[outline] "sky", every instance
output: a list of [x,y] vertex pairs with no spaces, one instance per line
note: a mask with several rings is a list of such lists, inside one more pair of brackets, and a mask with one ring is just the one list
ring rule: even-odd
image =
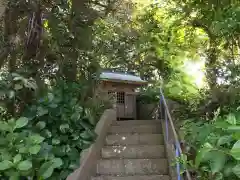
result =
[[205,82],[204,81],[205,76],[204,72],[204,68],[205,62],[204,60],[200,61],[187,61],[184,66],[185,66],[185,69],[186,73],[193,77],[196,84],[198,88],[202,88],[203,87]]

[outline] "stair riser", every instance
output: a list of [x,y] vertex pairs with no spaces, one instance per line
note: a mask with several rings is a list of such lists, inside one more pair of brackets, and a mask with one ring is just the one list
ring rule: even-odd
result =
[[161,158],[165,157],[165,150],[164,146],[160,145],[152,146],[149,145],[145,146],[126,146],[122,145],[124,146],[120,146],[104,147],[102,150],[102,157],[105,158],[133,158],[131,159],[138,158],[142,159],[145,158]]
[[148,176],[129,176],[121,177],[107,176],[93,177],[92,180],[170,180],[170,177],[165,175],[150,175]]
[[133,135],[125,134],[120,134],[116,135],[108,135],[106,138],[106,145],[110,146],[115,145],[163,145],[164,143],[163,139],[163,135],[161,134],[131,134]]
[[122,126],[137,125],[158,125],[162,122],[159,120],[127,120],[125,121],[117,121],[113,124],[116,125]]
[[102,175],[117,175],[121,176],[128,175],[137,175],[156,174],[167,175],[168,173],[168,164],[166,159],[126,159],[122,160],[100,160],[97,166],[97,174]]
[[161,128],[160,124],[156,124],[158,125],[135,125],[125,126],[127,127],[123,126],[112,126],[109,132],[109,134],[127,133],[162,133],[162,126]]

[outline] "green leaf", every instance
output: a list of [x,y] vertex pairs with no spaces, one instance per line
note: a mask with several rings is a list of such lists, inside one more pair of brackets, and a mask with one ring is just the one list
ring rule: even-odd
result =
[[43,177],[41,178],[45,179],[49,178],[52,174],[54,170],[53,163],[51,162],[44,162],[46,163],[42,164],[40,168],[38,173],[39,177]]
[[89,131],[85,131],[79,135],[81,136],[79,137],[83,137],[81,138],[88,140],[89,138],[90,140],[92,136],[90,136],[92,135],[87,132]]
[[14,158],[13,160],[14,164],[20,162],[22,158],[21,154],[17,154]]
[[169,90],[170,94],[175,95],[179,95],[181,92],[181,88],[176,86],[174,87],[173,87]]
[[240,126],[229,126],[227,129],[228,131],[235,132],[240,132]]
[[215,179],[213,180],[223,180],[223,174],[219,172],[217,174],[216,172]]
[[90,147],[92,143],[92,141],[82,140],[80,141],[84,144],[82,144],[82,148],[85,149]]
[[223,168],[225,164],[227,156],[222,152],[216,151],[218,152],[212,152],[214,153],[214,157],[211,161],[210,166],[213,174],[214,174],[221,171]]
[[0,163],[0,171],[6,170],[12,167],[13,163],[11,161],[5,160],[1,162]]
[[217,146],[219,146],[230,143],[233,139],[232,136],[226,136],[228,135],[220,137],[217,143]]
[[28,124],[28,118],[24,117],[20,117],[16,122],[15,129],[24,127],[25,126]]
[[240,178],[240,164],[236,165],[233,169],[233,173],[239,178]]
[[19,148],[19,153],[28,153],[28,149],[26,147],[23,147]]
[[9,94],[9,98],[11,99],[15,96],[15,92],[14,91],[10,91]]
[[230,125],[228,122],[224,121],[218,121],[214,124],[216,128],[227,129]]
[[94,113],[90,110],[92,109],[88,108],[86,109],[85,110],[85,115],[87,120],[88,118],[88,121],[93,125],[97,123],[95,122],[96,120],[94,116]]
[[234,145],[231,150],[230,153],[236,160],[240,160],[240,140],[238,140]]
[[48,93],[47,97],[48,101],[48,102],[52,102],[54,98],[54,97],[53,93]]
[[71,119],[71,120],[75,121],[79,120],[80,116],[80,113],[78,112],[76,112],[72,114]]
[[240,138],[240,132],[237,132],[233,134],[233,138],[236,140],[239,140]]
[[58,168],[62,166],[63,164],[63,162],[61,158],[55,158],[52,160],[53,166],[54,168]]
[[36,145],[29,148],[30,155],[31,154],[36,154],[40,151],[41,147],[40,145]]
[[16,91],[22,89],[24,87],[20,84],[15,84],[14,88]]
[[57,145],[60,144],[60,140],[58,139],[52,139],[52,143],[53,145]]
[[52,136],[52,134],[49,130],[45,129],[43,131],[44,137],[49,138],[53,137]]
[[220,151],[213,150],[215,151],[208,152],[204,159],[205,162],[210,161],[210,165],[212,174],[214,174],[220,172],[223,168],[225,164],[227,156],[226,154]]
[[80,155],[79,151],[75,148],[71,148],[71,152],[69,154],[69,158],[70,160],[74,160],[79,159]]
[[38,116],[42,116],[48,113],[48,110],[40,106],[40,107],[37,108],[37,114]]
[[20,179],[19,176],[20,176],[18,172],[13,172],[15,173],[11,173],[11,175],[9,179],[10,180],[19,180]]
[[43,121],[39,121],[36,125],[36,127],[39,127],[37,128],[41,130],[44,129],[46,127],[46,123]]
[[34,144],[39,144],[43,142],[45,138],[37,134],[35,135],[30,136],[30,141]]
[[7,131],[7,132],[12,130],[12,128],[8,123],[4,122],[1,122],[0,120],[0,131],[4,131],[3,132]]
[[206,148],[213,149],[213,146],[209,143],[208,142],[204,144],[205,149]]
[[232,125],[236,125],[236,119],[235,115],[231,113],[231,115],[230,113],[227,117],[227,122]]
[[17,168],[22,171],[26,171],[32,168],[32,162],[28,160],[24,160],[26,161],[22,161],[18,164]]
[[62,133],[66,133],[67,131],[68,129],[69,131],[69,127],[70,128],[68,124],[61,124],[60,126],[60,130]]
[[52,108],[57,108],[58,106],[58,104],[51,103],[50,105],[49,103],[49,107]]
[[59,147],[53,147],[52,152],[53,150],[53,153],[57,156],[61,156],[61,157],[66,155],[65,149],[64,146],[59,146],[61,147],[57,146]]
[[224,170],[224,176],[228,177],[229,176],[233,173],[233,168],[235,165],[235,163],[233,162],[229,162],[225,165]]
[[0,157],[1,157],[2,161],[5,160],[12,160],[13,157],[12,156],[10,153],[5,151],[5,153],[3,150],[3,152]]
[[37,89],[37,85],[35,81],[29,79],[25,81],[24,82],[24,86],[27,88],[35,90]]
[[18,175],[14,175],[10,177],[9,180],[19,180],[19,176]]
[[92,128],[92,126],[88,123],[81,121],[79,122],[82,127],[86,130],[91,130]]
[[213,148],[211,147],[204,147],[198,151],[195,159],[195,164],[196,168],[198,168],[200,164],[203,160],[206,154],[207,153]]
[[14,76],[13,80],[16,81],[20,80],[24,80],[26,79],[17,73],[12,73],[13,78]]

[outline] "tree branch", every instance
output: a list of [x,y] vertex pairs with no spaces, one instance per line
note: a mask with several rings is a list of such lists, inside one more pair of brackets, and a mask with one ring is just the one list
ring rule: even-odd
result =
[[196,20],[193,20],[191,24],[193,25],[193,27],[197,28],[201,28],[208,34],[209,38],[213,40],[216,39],[215,35],[211,32],[207,25],[206,25],[199,20],[195,19]]
[[106,8],[109,6],[104,5],[97,1],[93,1],[93,4]]

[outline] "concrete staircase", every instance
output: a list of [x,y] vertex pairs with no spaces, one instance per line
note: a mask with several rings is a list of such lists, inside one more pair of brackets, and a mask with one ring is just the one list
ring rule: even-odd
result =
[[92,180],[170,180],[169,173],[168,162],[166,158],[164,143],[163,141],[162,128],[160,121],[150,120],[131,120],[127,121],[118,121],[114,124],[111,127],[106,138],[105,148],[103,146],[101,154],[102,157],[97,163],[96,177],[92,177]]

